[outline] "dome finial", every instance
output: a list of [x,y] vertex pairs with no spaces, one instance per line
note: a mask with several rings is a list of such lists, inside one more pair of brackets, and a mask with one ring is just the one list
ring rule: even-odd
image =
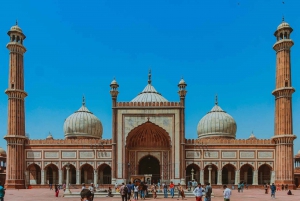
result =
[[216,93],[215,100],[215,105],[218,105],[218,95]]
[[282,22],[284,22],[284,14],[282,17]]
[[82,105],[85,106],[85,99],[84,94],[82,100]]
[[148,78],[148,84],[151,84],[151,69],[149,69]]
[[16,20],[16,25],[18,25],[18,20]]

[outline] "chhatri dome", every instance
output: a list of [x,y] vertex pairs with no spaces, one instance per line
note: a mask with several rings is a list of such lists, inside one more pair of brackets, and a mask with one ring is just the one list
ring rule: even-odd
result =
[[277,27],[277,31],[284,28],[292,29],[288,23],[284,21],[284,17],[283,16],[281,24]]
[[148,84],[141,93],[137,94],[139,95],[135,97],[135,98],[130,101],[133,102],[168,102],[168,100],[163,97],[160,93],[158,93],[152,85],[151,82],[151,71],[149,71],[148,78]]
[[231,116],[221,109],[221,108],[222,107],[218,106],[217,96],[216,99],[215,105],[210,112],[207,113],[199,122],[197,128],[198,138],[216,137],[229,138],[234,138],[235,140],[237,127],[235,120]]
[[64,128],[65,138],[102,138],[103,127],[101,122],[93,113],[89,111],[85,105],[85,100],[83,96],[83,100],[81,108],[73,114],[71,115],[65,120],[64,124]]

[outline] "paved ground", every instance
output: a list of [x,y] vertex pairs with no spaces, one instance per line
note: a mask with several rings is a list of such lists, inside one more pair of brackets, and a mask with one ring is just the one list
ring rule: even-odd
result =
[[[78,201],[81,199],[79,197],[73,198],[68,198],[62,197],[64,191],[61,191],[58,198],[55,197],[54,192],[47,189],[28,189],[24,190],[6,190],[5,201],[31,201],[36,200],[49,201],[64,200],[69,201],[73,200]],[[269,194],[264,194],[263,190],[250,189],[252,190],[246,190],[242,193],[238,193],[235,189],[232,193],[231,201],[261,201],[272,200]],[[285,191],[276,192],[276,200],[293,201],[300,200],[300,190],[292,190],[293,195],[288,196]],[[213,190],[215,197],[211,201],[223,201],[222,194],[222,190],[218,189]],[[108,201],[121,201],[121,199],[118,195],[118,197],[108,198],[95,198],[94,201],[99,201],[103,200]],[[164,200],[166,201],[177,200],[177,198],[168,198],[158,197],[157,200]],[[195,198],[186,198],[186,200],[195,200]],[[146,198],[146,200],[154,200],[151,198]],[[77,192],[80,190],[73,190],[73,192]]]

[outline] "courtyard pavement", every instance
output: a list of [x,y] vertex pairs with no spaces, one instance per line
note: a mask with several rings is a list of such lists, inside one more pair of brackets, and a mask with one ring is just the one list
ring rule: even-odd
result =
[[[53,190],[45,189],[24,189],[20,190],[6,190],[5,201],[29,201],[36,200],[49,201],[64,200],[69,201],[73,200],[78,201],[81,199],[78,197],[63,197],[63,190],[60,191],[59,197],[55,197]],[[245,191],[242,193],[238,193],[236,189],[232,191],[231,201],[258,201],[275,200],[270,197],[270,194],[264,194],[264,191],[260,189],[250,189]],[[300,190],[294,190],[291,192],[295,195],[287,195],[287,191],[282,191],[276,192],[276,200],[293,201],[300,200]],[[222,192],[224,192],[220,189],[213,189],[214,196],[211,201],[223,201]],[[103,197],[98,197],[94,198],[94,201],[99,201],[103,200],[108,201],[121,201],[121,196],[116,196],[111,198]],[[155,200],[163,200],[168,201],[177,200],[177,197],[172,199],[173,198],[164,198],[160,196]],[[184,200],[196,200],[192,197],[189,197]],[[75,189],[71,192],[78,192],[81,190]],[[153,198],[146,198],[146,200],[153,200]]]

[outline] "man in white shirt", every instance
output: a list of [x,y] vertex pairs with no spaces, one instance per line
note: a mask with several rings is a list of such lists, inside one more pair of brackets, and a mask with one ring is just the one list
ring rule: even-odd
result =
[[202,201],[202,194],[203,196],[202,191],[203,190],[201,186],[201,182],[200,184],[199,182],[198,187],[195,188],[193,192],[196,198],[196,201]]
[[224,185],[223,187],[224,189],[223,193],[224,197],[224,201],[230,201],[231,191],[227,186],[228,185]]

